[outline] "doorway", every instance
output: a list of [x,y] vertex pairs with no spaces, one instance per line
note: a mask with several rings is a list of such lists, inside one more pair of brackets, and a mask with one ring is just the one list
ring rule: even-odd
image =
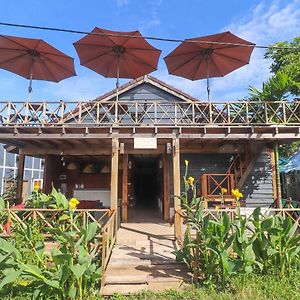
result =
[[131,186],[129,211],[129,220],[132,221],[139,219],[158,218],[162,218],[163,204],[161,187],[162,175],[162,170],[160,167],[160,156],[153,156],[135,155],[130,158],[132,166],[131,171],[131,175],[129,179],[130,185]]

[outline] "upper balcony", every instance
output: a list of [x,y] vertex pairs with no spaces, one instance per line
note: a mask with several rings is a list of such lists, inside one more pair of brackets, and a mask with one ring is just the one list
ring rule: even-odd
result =
[[223,126],[296,126],[300,126],[300,101],[289,102],[285,101],[255,102],[246,101],[226,102],[187,102],[171,101],[165,102],[150,100],[135,100],[133,101],[109,101],[105,102],[97,101],[81,101],[37,102],[0,102],[0,126],[27,127],[51,127],[56,126],[77,127],[75,126],[102,127],[114,126],[121,127],[151,126],[162,127],[194,127],[214,125]]
[[78,138],[88,137],[93,138],[108,138],[116,135],[121,138],[132,138],[136,133],[147,134],[152,134],[162,138],[178,137],[192,139],[198,138],[209,139],[221,138],[226,139],[246,139],[291,140],[300,138],[300,101],[258,102],[243,101],[229,102],[172,101],[152,100],[135,100],[105,101],[73,101],[45,102],[0,102],[0,139],[15,138],[47,137],[51,134],[56,134],[59,139],[62,134],[66,139],[69,134],[76,133]]

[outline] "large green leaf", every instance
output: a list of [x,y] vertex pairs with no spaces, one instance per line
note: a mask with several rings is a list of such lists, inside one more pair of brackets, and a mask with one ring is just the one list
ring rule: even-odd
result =
[[5,206],[5,202],[3,198],[4,197],[0,197],[0,210],[2,210],[6,208]]
[[73,282],[69,288],[68,295],[71,299],[75,299],[77,293],[77,289],[74,285],[74,284]]
[[17,278],[21,275],[22,271],[23,270],[17,270],[13,272],[11,272],[3,278],[3,279],[0,284],[0,290],[6,285],[12,283],[17,280]]
[[4,252],[11,253],[18,251],[17,250],[13,244],[13,243],[9,241],[2,238],[0,238],[0,250],[3,250]]
[[263,230],[267,230],[271,228],[273,223],[273,219],[272,218],[268,218],[264,220],[261,222],[261,227]]
[[73,273],[75,276],[77,280],[82,277],[87,268],[86,267],[85,265],[76,264],[76,265],[71,266],[70,268]]
[[86,239],[85,237],[86,242],[87,242],[91,240],[95,237],[97,230],[97,222],[91,222],[93,223],[89,223],[87,228],[86,235]]
[[45,284],[47,284],[47,285],[52,287],[56,289],[60,289],[59,281],[55,280],[44,279]]

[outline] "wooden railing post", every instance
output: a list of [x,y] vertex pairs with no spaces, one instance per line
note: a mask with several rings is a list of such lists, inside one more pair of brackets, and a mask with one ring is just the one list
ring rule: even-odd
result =
[[123,160],[122,187],[122,222],[127,222],[127,218],[128,218],[127,214],[128,200],[128,154],[124,154],[123,156]]
[[[182,218],[180,214],[181,212],[181,202],[179,197],[181,196],[180,185],[180,158],[179,139],[177,139],[179,138],[173,139],[173,175],[174,197],[174,210],[175,214],[174,221],[174,225],[175,235],[176,239],[178,239],[182,240]],[[177,213],[175,212],[179,212],[179,214]]]
[[24,169],[25,159],[25,155],[23,154],[19,154],[18,159],[17,179],[16,195],[16,199],[17,203],[22,203],[23,198],[22,200],[23,183]]
[[112,141],[112,149],[111,168],[111,209],[115,211],[118,216],[118,170],[119,142],[118,138],[113,138]]

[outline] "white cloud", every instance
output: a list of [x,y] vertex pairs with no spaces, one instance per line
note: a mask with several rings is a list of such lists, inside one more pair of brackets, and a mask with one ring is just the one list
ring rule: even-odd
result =
[[[282,1],[273,0],[275,1],[264,1],[255,7],[254,6],[244,18],[235,21],[220,30],[220,32],[229,30],[235,34],[258,45],[269,45],[276,42],[284,40],[290,40],[299,35],[300,29],[300,0],[295,0],[283,6]],[[219,101],[233,100],[247,96],[247,91],[249,84],[260,88],[263,81],[270,77],[269,67],[270,61],[263,58],[265,50],[256,48],[253,52],[249,64],[229,74],[222,78],[214,78],[210,79],[211,91],[211,99]],[[157,77],[171,84],[200,99],[206,99],[206,80],[201,80],[194,82],[175,76],[169,76],[165,73],[161,72],[155,72]]]
[[[252,42],[254,42],[258,45],[269,45],[276,42],[284,40],[290,40],[299,35],[300,29],[300,0],[295,0],[283,6],[281,1],[273,1],[269,2],[265,1],[256,6],[245,18],[230,24],[222,30],[229,30],[241,37]],[[269,69],[270,61],[263,58],[264,50],[256,48],[253,52],[250,62],[250,64],[230,74],[223,78],[214,80],[213,87],[215,94],[218,98],[227,99],[234,94],[241,98],[247,95],[247,89],[250,84],[260,88],[263,82],[270,77]]]
[[143,22],[140,27],[139,27],[141,31],[145,32],[150,28],[157,25],[161,24],[161,21],[159,15],[159,9],[163,1],[161,0],[153,0],[150,5],[150,12],[151,20],[148,19],[144,21]]
[[88,100],[93,99],[97,97],[114,88],[112,81],[106,79],[99,75],[92,75],[87,75],[82,76],[78,77],[75,77],[71,79],[67,79],[60,83],[59,84],[46,82],[41,89],[36,92],[54,99],[69,100]]

